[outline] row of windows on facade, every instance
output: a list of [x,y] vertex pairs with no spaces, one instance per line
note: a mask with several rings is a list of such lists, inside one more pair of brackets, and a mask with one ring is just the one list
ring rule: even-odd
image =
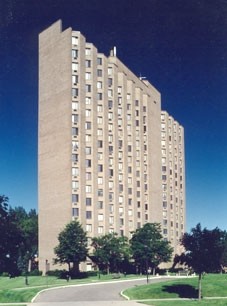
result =
[[[135,201],[134,202],[132,198],[128,198],[128,205],[131,206],[136,205],[137,209],[142,209],[142,208],[147,212],[149,207],[147,203],[144,203],[143,208],[141,204],[142,203],[138,199]],[[79,204],[79,195],[77,194],[73,194],[72,197],[72,201],[73,205],[77,205],[78,202]],[[103,209],[103,202],[102,200],[98,200],[97,205],[97,209]],[[120,205],[124,205],[124,200],[123,196],[119,196],[118,199],[118,204]],[[86,206],[92,206],[92,198],[86,198]],[[109,212],[112,213],[114,212],[114,205],[111,203],[109,205]],[[114,198],[114,197],[113,193],[109,193],[109,201],[112,202],[113,202]],[[122,213],[124,208],[123,207],[119,207],[119,212]],[[130,216],[132,212],[132,211],[129,208],[128,212]],[[146,199],[145,200],[146,202]]]
[[[130,155],[127,155],[127,160],[128,164],[133,163],[135,160],[136,164],[136,167],[139,167],[141,162],[140,157],[140,152],[138,149],[136,152],[136,159],[132,159],[134,158]],[[77,151],[79,147],[79,142],[77,141],[72,141],[72,149],[73,151]],[[85,155],[91,155],[92,153],[92,148],[88,146],[86,146],[85,149]],[[118,153],[116,157],[121,161],[123,158],[123,153],[122,151],[118,151]],[[103,160],[103,153],[101,152],[97,152],[97,159],[99,160]],[[74,161],[78,161],[78,154],[72,154],[72,160]],[[109,157],[109,165],[112,166],[114,165],[114,159],[111,157]],[[144,165],[147,166],[146,161],[147,163],[147,156],[148,155],[144,154],[143,159]],[[132,147],[130,144],[128,147],[128,153],[131,153],[132,151]],[[120,161],[119,164],[119,169],[123,169],[123,165]],[[110,147],[109,148],[110,152],[112,152],[113,148],[112,146]],[[102,146],[102,143],[101,143],[97,145],[99,146],[98,147]],[[121,147],[121,146],[122,145],[118,146]]]
[[[169,225],[171,226],[169,227],[176,227],[178,229],[179,228],[183,229],[184,227],[184,225],[182,224],[177,223],[179,222],[170,221],[167,219],[163,219],[163,222],[162,222],[165,227]],[[183,222],[183,219],[182,220]]]
[[[173,138],[172,135],[169,135],[168,141],[171,143],[174,139],[174,145],[177,145],[177,143],[181,143],[182,139],[181,135],[177,134],[177,132],[174,132],[173,134]],[[162,131],[161,134],[161,138],[166,140],[167,134],[166,132]],[[172,134],[172,132],[169,133]]]
[[[113,176],[114,172],[113,169],[109,169],[109,181],[108,183],[110,188],[112,188],[114,187]],[[95,178],[97,181],[98,185],[102,185],[105,181],[106,183],[106,178],[100,177],[96,178],[95,176]],[[85,172],[85,175],[86,181],[91,181],[92,179],[92,173],[90,172]],[[73,179],[72,184],[72,189],[78,189],[79,187],[79,181],[74,181]],[[134,180],[132,176],[127,176],[127,181],[129,186],[133,184]],[[79,173],[79,169],[77,168],[73,168],[73,174],[72,172],[73,177],[78,177]],[[119,174],[118,177],[118,179],[119,183],[122,183],[123,181],[123,174]],[[137,187],[140,187],[141,185],[141,181],[136,180],[135,183]],[[148,176],[145,172],[144,175],[144,182],[147,182]],[[120,191],[123,191],[123,186],[122,184],[119,184],[119,188]],[[147,184],[145,184],[144,187],[145,190],[147,190]],[[173,190],[172,186],[170,186],[170,190],[172,191]],[[140,178],[139,174],[138,172],[137,179]],[[180,197],[181,198],[182,198],[181,194]]]
[[[72,109],[75,110],[79,110],[79,102],[77,101],[72,101]],[[131,114],[132,109],[132,105],[127,103],[126,108],[127,108],[127,112],[131,112],[129,113],[127,113],[127,114],[132,116],[132,112]],[[91,105],[92,103],[92,98],[90,97],[86,97],[85,100],[85,104],[87,105]],[[101,104],[97,104],[97,112],[103,112],[103,105]],[[108,107],[109,109],[113,108],[113,100],[108,100]],[[118,100],[118,106],[121,106],[122,102],[122,98],[119,97]],[[122,108],[120,107],[118,107],[118,114],[122,115]],[[139,116],[139,110],[135,110],[135,116]],[[145,114],[147,109],[146,106],[143,106],[143,111]],[[143,116],[143,123],[146,124],[146,116]],[[126,117],[129,119],[131,119],[131,117]],[[87,109],[90,110],[91,112],[91,109]]]
[[[79,199],[79,195],[73,193],[72,198],[73,203],[78,203]],[[92,198],[86,197],[85,204],[87,206],[93,206],[92,203]],[[104,208],[103,201],[100,201],[100,199],[97,203],[97,209],[102,209]],[[113,204],[109,204],[109,212],[112,213],[114,212],[114,206]],[[143,207],[145,211],[148,211],[149,206],[146,202]],[[121,195],[119,198],[119,204],[122,205],[123,205],[123,198]],[[124,213],[124,207],[119,207],[119,214]],[[139,209],[141,209],[141,203],[140,201],[136,201],[137,207]],[[131,216],[132,216],[133,212],[133,210],[129,209],[128,211],[128,215]],[[113,196],[113,192],[112,194],[110,193],[109,195],[109,199],[112,201],[114,197]],[[128,199],[128,203],[131,207],[132,203],[132,199]]]
[[[72,59],[78,59],[79,55],[79,50],[77,49],[72,49]],[[91,49],[87,48],[85,48],[85,55],[87,56],[91,56]],[[97,65],[102,65],[103,61],[101,57],[97,57]]]
[[[72,167],[72,176],[76,176],[75,177],[79,176],[79,168],[76,167]],[[141,174],[140,170],[136,170],[135,173],[135,175],[136,177],[141,179]],[[89,172],[85,172],[86,178],[87,180],[91,179],[91,173]],[[114,176],[114,171],[113,169],[109,169],[109,176]],[[148,177],[146,173],[143,173],[144,181],[146,181]],[[122,181],[123,179],[123,174],[119,174],[119,181]],[[132,167],[128,167],[128,172],[131,173],[132,173]],[[91,160],[88,160],[86,164],[91,166]]]
[[[173,161],[171,156],[169,156],[169,159],[165,158],[167,157],[163,157],[161,158],[162,164],[163,165],[167,165],[167,163],[169,167],[172,168],[173,166]],[[182,166],[183,168],[183,162],[182,158],[180,158],[178,159],[175,155],[174,160],[174,165],[178,165],[179,162],[180,169]],[[167,162],[168,161],[168,164]]]
[[[72,208],[72,216],[75,217],[79,217],[80,212],[79,208]],[[85,211],[85,215],[86,219],[92,219],[93,217],[92,211]],[[98,214],[97,216],[97,220],[101,222],[105,221],[104,220],[104,215],[102,214]],[[114,224],[114,218],[113,216],[109,216],[109,224]],[[119,225],[122,226],[124,225],[124,218],[119,218]],[[136,213],[136,218],[141,219],[142,215],[141,211]],[[128,210],[128,215],[129,217],[133,217],[133,213],[131,209],[129,212]],[[148,220],[148,216],[146,213],[144,216],[145,220]],[[122,214],[124,214],[119,212],[120,216]]]
[[[76,191],[79,187],[79,182],[77,181],[73,181],[72,184],[72,189],[76,189]],[[86,185],[85,188],[85,192],[88,193],[92,193],[92,186],[90,185]],[[98,185],[103,185],[104,181],[104,179],[100,177],[99,176],[97,181]],[[124,191],[124,187],[123,184],[119,184],[118,187],[119,192],[121,193]],[[109,181],[108,184],[109,189],[113,189],[114,187],[114,183],[113,181]],[[127,190],[128,195],[132,195],[133,193],[133,189],[132,187],[128,187]],[[136,181],[136,187],[140,188],[141,187],[141,183],[140,181]],[[146,191],[148,188],[147,184],[144,184],[144,190]],[[137,191],[136,194],[137,197],[140,197],[140,191]],[[103,192],[98,191],[98,195],[101,196],[103,195]],[[132,185],[132,178],[130,178],[131,180],[129,184]],[[112,195],[110,199],[113,200],[113,196]]]
[[[72,114],[72,123],[75,124],[79,123],[79,115],[77,114]],[[102,125],[104,122],[104,118],[100,116],[100,118],[98,115],[97,120],[97,124]],[[90,117],[92,114],[91,110],[85,110],[85,115],[86,117]],[[108,119],[113,121],[114,117],[113,113],[108,113]],[[122,126],[123,124],[123,120],[121,119],[119,119],[117,120],[118,126]],[[140,126],[140,122],[137,118],[137,120],[135,120],[135,126],[138,127]],[[148,129],[144,129],[144,132],[148,131],[146,130]]]
[[[179,214],[183,214],[183,204],[183,200],[181,200],[181,204],[182,208],[181,206],[180,211],[179,210],[179,208],[177,204],[179,203],[177,202],[174,203],[176,204],[170,203],[168,206],[167,201],[163,201],[163,210],[168,210],[168,208],[171,210],[175,210],[175,212],[178,212],[179,211],[181,213]],[[174,200],[169,200],[172,201]]]

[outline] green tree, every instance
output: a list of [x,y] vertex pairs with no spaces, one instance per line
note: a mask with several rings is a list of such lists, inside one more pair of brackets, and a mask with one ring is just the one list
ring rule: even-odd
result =
[[19,273],[17,265],[18,256],[20,244],[22,243],[22,234],[20,230],[17,225],[15,218],[12,217],[9,212],[8,197],[4,196],[0,196],[0,272],[7,272],[12,275],[18,274]]
[[129,258],[129,250],[128,239],[124,236],[118,237],[116,233],[111,233],[98,237],[92,238],[92,246],[94,249],[93,254],[91,257],[92,259],[97,265],[101,271],[105,270],[109,273],[110,272],[118,272],[123,269],[123,265]]
[[169,242],[163,239],[161,232],[161,225],[157,223],[146,223],[143,227],[138,229],[134,232],[132,237],[130,241],[132,253],[132,255],[135,261],[135,264],[139,267],[141,272],[146,271],[149,267],[153,269],[153,273],[155,273],[155,270],[161,262],[168,262],[170,261],[173,250],[171,247]]
[[190,233],[185,233],[181,239],[181,243],[184,247],[185,251],[178,259],[182,265],[184,264],[193,269],[199,276],[199,281],[198,288],[199,286],[198,295],[198,299],[200,300],[202,296],[202,277],[203,273],[216,272],[221,270],[221,261],[222,259],[226,241],[226,233],[222,231],[218,228],[211,230],[205,229],[207,228],[202,229],[200,224],[197,224],[196,228],[192,228]]
[[30,269],[38,269],[37,264],[35,261],[35,257],[38,252],[38,216],[35,209],[31,209],[27,214],[26,210],[22,207],[15,207],[14,209],[10,208],[9,212],[10,218],[14,220],[22,236],[22,240],[19,247],[18,267],[21,272],[28,272],[28,266],[30,266]]
[[[73,221],[66,225],[65,230],[61,231],[58,237],[59,242],[58,246],[55,247],[54,251],[57,257],[54,259],[55,263],[66,264],[68,265],[69,270],[73,275],[79,273],[79,263],[86,260],[87,252],[88,254],[87,245],[87,240],[86,231],[85,233],[78,221]],[[71,266],[72,263],[72,268]]]

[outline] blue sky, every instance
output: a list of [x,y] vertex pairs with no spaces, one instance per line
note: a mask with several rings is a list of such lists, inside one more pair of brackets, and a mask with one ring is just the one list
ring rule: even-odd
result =
[[57,20],[62,19],[64,28],[71,27],[82,32],[89,42],[93,42],[99,50],[107,55],[113,46],[117,46],[117,55],[135,74],[145,76],[162,93],[162,108],[169,112],[185,129],[186,175],[187,216],[187,230],[200,222],[203,227],[227,229],[227,68],[227,2],[223,0],[192,0],[188,1],[178,0],[77,0],[8,0],[0,2],[0,193],[9,197],[11,206],[23,206],[27,209],[37,208],[37,141],[38,99],[38,34]]

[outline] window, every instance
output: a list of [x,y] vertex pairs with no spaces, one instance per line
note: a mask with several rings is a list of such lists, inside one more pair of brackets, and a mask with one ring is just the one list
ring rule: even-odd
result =
[[72,194],[72,201],[73,203],[77,203],[79,200],[79,195],[77,194]]
[[85,162],[86,168],[91,167],[91,160],[90,159],[86,159]]
[[98,196],[103,196],[103,189],[98,189]]
[[98,209],[103,209],[103,201],[98,201],[97,204]]
[[108,75],[112,75],[112,67],[109,67],[108,70]]
[[75,115],[72,115],[72,123],[78,123],[79,120],[79,116],[77,114],[73,114]]
[[72,130],[72,134],[73,136],[77,136],[78,135],[79,129],[75,127],[73,127]]
[[91,185],[86,185],[85,189],[87,193],[91,193],[92,192],[92,188]]
[[120,86],[118,86],[118,94],[121,94],[122,92],[122,87]]
[[91,206],[92,204],[92,199],[90,198],[86,198],[86,206]]
[[97,83],[97,89],[102,89],[102,83],[103,82],[99,81]]
[[98,163],[98,172],[103,172],[103,165],[99,165]]
[[72,162],[78,162],[78,154],[72,154]]
[[91,110],[87,109],[85,111],[85,115],[86,117],[90,117],[91,115]]
[[97,65],[102,65],[102,58],[98,57],[97,60]]
[[[97,135],[100,136],[104,135],[103,134],[103,130],[102,129],[98,129],[97,131]],[[98,123],[100,123],[99,120]]]
[[110,216],[112,217],[109,217],[109,224],[113,224],[114,222],[114,217]]
[[98,226],[98,233],[101,234],[103,233],[103,227],[102,226]]
[[91,73],[90,72],[86,72],[85,75],[85,79],[87,80],[91,80]]
[[78,110],[79,108],[79,103],[74,101],[72,103],[72,110]]
[[78,37],[74,36],[72,36],[72,44],[74,45],[78,45],[79,41]]
[[97,100],[102,100],[102,93],[97,93]]
[[91,147],[86,147],[85,150],[86,155],[90,155],[91,153]]
[[167,209],[167,202],[165,200],[163,203],[163,209]]
[[108,97],[112,97],[113,96],[113,92],[112,89],[109,89],[108,92]]
[[91,142],[91,135],[87,135],[86,133],[85,138],[86,143],[87,142]]
[[90,224],[86,224],[86,231],[88,232],[92,232],[92,225]]
[[79,216],[79,208],[72,208],[72,216],[77,217]]
[[91,60],[86,60],[85,63],[86,68],[90,68],[91,66]]
[[86,92],[91,92],[91,85],[90,84],[86,84],[85,88],[86,90]]
[[102,185],[103,183],[103,178],[102,177],[98,177],[98,185]]
[[78,63],[72,63],[72,70],[75,72],[79,71],[78,70]]
[[108,107],[111,108],[113,107],[113,101],[109,100],[108,103]]
[[124,224],[124,219],[122,218],[120,218],[119,222],[120,226],[123,226]]
[[77,97],[78,95],[78,89],[76,88],[72,88],[72,95],[73,97]]
[[89,105],[91,104],[91,97],[86,97],[85,102],[88,106]]
[[72,181],[72,189],[78,189],[79,187],[79,182],[77,181]]
[[99,140],[98,140],[97,144],[98,148],[102,148],[103,146],[103,141]]
[[90,48],[86,48],[85,51],[85,55],[89,55],[87,56],[91,55],[91,49]]
[[73,166],[72,171],[72,176],[78,176],[79,174],[79,169],[78,168],[74,168]]
[[108,119],[111,120],[113,119],[113,113],[108,113]]
[[104,219],[103,214],[98,214],[98,221],[103,221]]
[[98,77],[102,77],[102,70],[100,69],[97,70],[97,75]]
[[90,172],[86,172],[85,176],[86,178],[86,180],[91,180],[92,178],[92,176]]
[[72,49],[72,58],[74,58],[74,59],[78,57],[78,50],[74,49]]
[[72,82],[75,86],[78,82],[78,76],[76,75],[72,75]]
[[92,212],[90,211],[86,211],[86,219],[92,219]]
[[86,130],[90,130],[91,128],[91,122],[85,122],[85,128]]
[[112,86],[113,82],[112,78],[108,78],[108,86]]
[[97,156],[98,154],[98,160],[102,160],[103,158],[103,154],[100,152],[98,152]]
[[103,106],[101,105],[97,105],[97,112],[102,112],[103,110]]

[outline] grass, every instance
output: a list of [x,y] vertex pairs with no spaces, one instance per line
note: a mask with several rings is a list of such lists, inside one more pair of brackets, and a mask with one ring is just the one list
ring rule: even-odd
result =
[[178,301],[161,301],[143,302],[143,304],[155,306],[215,306],[226,306],[227,304],[227,300],[221,299],[223,300],[215,299],[211,299],[213,300],[209,300],[195,301],[194,300],[188,301],[184,300]]
[[[175,280],[147,285],[139,286],[125,290],[124,294],[130,298],[135,300],[152,299],[182,298],[195,299],[197,298],[197,293],[198,277],[194,278],[191,278]],[[209,274],[211,275],[206,275],[202,281],[202,295],[205,297],[226,297],[227,293],[226,289],[227,277],[226,275],[214,274]],[[182,305],[186,306],[191,305],[206,305],[227,305],[227,299],[221,300],[204,300],[200,302],[193,300],[187,301],[183,300],[175,301],[156,301],[146,302],[147,305],[155,305],[159,306],[166,305],[170,306],[174,305],[175,306]]]
[[[25,285],[25,278],[23,277],[10,278],[6,277],[0,277],[0,303],[21,302],[30,302],[35,295],[40,291],[47,288],[54,287],[58,287],[62,286],[79,284],[84,283],[103,281],[109,281],[120,280],[118,279],[113,279],[111,275],[101,275],[100,279],[96,276],[91,277],[82,279],[73,279],[68,282],[63,279],[59,279],[55,277],[51,276],[44,277],[40,276],[29,276],[28,281],[29,285]],[[138,275],[127,275],[126,279],[139,278]],[[120,279],[125,279],[123,275]]]

